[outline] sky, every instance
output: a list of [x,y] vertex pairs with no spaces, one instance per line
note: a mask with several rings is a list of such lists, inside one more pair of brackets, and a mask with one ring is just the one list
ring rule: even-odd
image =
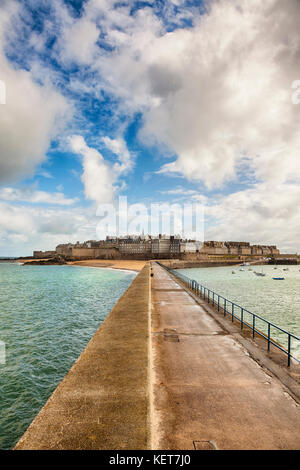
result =
[[0,200],[0,256],[30,255],[34,249],[53,249],[60,243],[97,239],[97,207],[116,202],[119,196],[126,196],[129,204],[183,203],[200,202],[205,206],[205,240],[240,241],[276,245],[284,252],[300,252],[300,0],[159,0],[155,1],[73,0],[0,0],[0,99]]

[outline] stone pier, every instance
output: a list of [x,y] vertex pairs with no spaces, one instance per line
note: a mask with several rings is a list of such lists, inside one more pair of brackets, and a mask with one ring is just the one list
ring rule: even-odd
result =
[[16,449],[237,449],[300,449],[300,415],[299,400],[273,373],[254,359],[245,345],[238,341],[238,333],[227,331],[200,301],[196,299],[164,269],[154,262],[145,266],[115,306],[71,369],[17,444]]

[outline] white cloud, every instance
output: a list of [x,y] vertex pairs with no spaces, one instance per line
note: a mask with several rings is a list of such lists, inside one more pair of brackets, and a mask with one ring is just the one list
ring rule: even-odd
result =
[[40,171],[37,175],[40,176],[44,177],[42,178],[52,179],[53,177],[51,173],[47,171],[43,170],[44,171]]
[[130,153],[127,147],[125,140],[122,138],[111,139],[110,137],[106,136],[102,138],[102,140],[107,148],[117,156],[120,161],[114,165],[115,172],[120,174],[129,172],[133,167],[133,161]]
[[[194,27],[166,32],[162,22],[154,14],[152,8],[144,8],[130,16],[128,6],[114,8],[114,2],[90,0],[85,7],[85,14],[78,20],[78,24],[94,20],[102,31],[105,42],[112,48],[108,51],[99,48],[95,53],[95,41],[90,44],[93,49],[93,57],[89,65],[99,76],[98,86],[120,98],[120,110],[129,112],[144,111],[144,125],[140,135],[145,142],[157,142],[166,146],[178,156],[175,160],[162,166],[161,172],[171,175],[179,174],[192,181],[202,180],[209,188],[219,187],[224,183],[237,178],[239,166],[246,161],[257,179],[277,183],[299,178],[299,163],[300,141],[298,121],[300,109],[291,102],[291,84],[298,78],[300,59],[300,1],[291,0],[283,6],[279,0],[216,0],[209,2],[207,13],[194,18]],[[69,43],[64,48],[76,51]]]
[[[253,168],[258,179],[279,183],[292,178],[299,178],[299,166],[300,138],[298,124],[298,109],[292,105],[290,87],[299,70],[300,44],[299,36],[300,20],[300,2],[291,0],[287,9],[275,0],[231,2],[221,0],[212,4],[211,11],[201,19],[193,30],[178,30],[157,39],[153,45],[157,53],[150,71],[155,67],[155,74],[149,74],[153,92],[160,101],[158,105],[149,109],[146,116],[143,134],[148,139],[150,134],[159,141],[166,143],[179,156],[176,160],[163,166],[161,171],[168,174],[180,173],[190,180],[202,180],[210,188],[218,186],[224,182],[235,179],[237,174],[237,166],[246,156],[249,165]],[[277,27],[280,17],[280,29]]]
[[96,239],[96,228],[98,220],[95,216],[92,209],[72,208],[47,208],[40,206],[19,205],[0,201],[0,256],[10,256],[31,255],[33,250],[43,250],[54,249],[60,243],[66,243],[70,241],[74,243],[78,240]]
[[94,148],[89,147],[82,136],[78,135],[73,135],[69,140],[72,151],[82,156],[83,173],[81,178],[84,185],[86,198],[96,202],[97,204],[112,202],[117,191],[121,187],[117,185],[119,177],[132,169],[133,163],[125,142],[122,138],[112,139],[106,136],[102,140],[108,149],[114,153],[119,161],[113,164],[104,159],[101,153]]
[[190,190],[180,187],[179,187],[172,189],[168,190],[160,191],[161,194],[178,195],[182,195],[187,196],[197,195],[197,191],[195,190]]
[[209,189],[214,189],[232,181],[260,181],[249,189],[223,197],[223,202],[213,202],[210,208],[210,216],[217,218],[218,224],[207,233],[210,238],[250,239],[254,242],[277,243],[288,250],[295,246],[299,236],[298,220],[289,215],[299,203],[298,184],[300,180],[300,158],[299,107],[292,104],[292,83],[299,78],[300,62],[300,1],[292,0],[283,4],[277,0],[230,0],[208,1],[208,11],[200,17],[194,17],[194,27],[166,32],[161,22],[146,8],[130,17],[126,8],[114,9],[106,2],[87,2],[86,14],[97,13],[106,41],[113,49],[109,52],[100,50],[90,65],[99,75],[99,86],[120,99],[120,110],[130,112],[143,111],[144,123],[140,135],[145,143],[160,143],[178,156],[173,161],[162,165],[160,172],[169,175],[180,175],[191,181],[203,181]]
[[83,137],[78,135],[74,135],[69,140],[72,151],[82,156],[83,173],[81,178],[84,185],[86,198],[99,203],[103,203],[112,202],[115,190],[114,184],[116,180],[116,176],[110,164],[104,160],[103,156],[95,149],[88,147]]
[[10,201],[14,201],[27,202],[37,204],[41,204],[41,203],[53,205],[62,205],[69,206],[74,204],[79,200],[76,198],[66,198],[63,193],[59,192],[54,193],[50,193],[43,191],[36,190],[32,188],[19,188],[5,187],[0,189],[0,200]]
[[[297,221],[299,200],[298,184],[300,179],[299,155],[300,151],[299,106],[291,105],[292,83],[299,79],[300,61],[300,0],[284,2],[276,0],[216,0],[207,3],[209,7],[205,15],[193,17],[193,27],[167,32],[162,21],[155,16],[151,8],[145,7],[130,16],[130,2],[114,7],[114,2],[103,0],[88,0],[81,18],[71,18],[61,6],[58,10],[61,17],[62,39],[58,41],[56,52],[63,63],[76,62],[90,72],[88,80],[81,84],[77,75],[70,86],[99,97],[102,90],[113,95],[121,113],[131,116],[135,112],[143,112],[143,127],[139,137],[148,144],[158,143],[168,150],[168,156],[177,155],[170,163],[161,162],[160,172],[167,175],[178,175],[194,182],[202,180],[210,190],[235,180],[242,182],[249,178],[260,182],[249,189],[237,192],[213,201],[208,208],[210,217],[218,221],[208,229],[208,238],[248,239],[253,242],[274,242],[287,249],[299,238],[299,225]],[[7,181],[29,172],[43,159],[51,136],[56,128],[57,117],[65,112],[66,101],[48,85],[42,87],[33,82],[30,72],[12,69],[2,53],[0,57],[0,71],[6,74],[7,90],[11,108],[0,107],[0,136],[4,151],[1,155],[0,176]],[[95,149],[88,147],[81,136],[72,136],[71,141],[73,151],[83,156],[83,181],[87,198],[101,203],[113,200],[120,177],[132,168],[133,162],[122,138],[104,138],[103,143],[116,155],[118,162],[111,164]],[[1,13],[0,30],[3,37],[7,12],[7,7]],[[100,48],[96,45],[100,31],[107,48]],[[14,93],[14,98],[9,97],[9,87]],[[4,108],[10,111],[5,116],[2,112]],[[174,4],[183,4],[178,0],[173,0]],[[174,15],[172,7],[167,14]],[[199,196],[189,193],[195,199]]]
[[281,184],[275,187],[269,183],[267,184],[258,184],[251,188],[243,191],[239,191],[226,196],[221,196],[208,204],[205,209],[205,217],[211,219],[206,229],[205,238],[219,240],[242,240],[257,243],[274,244],[280,247],[283,251],[292,253],[296,250],[300,253],[300,211],[299,207],[300,193],[300,187],[296,184]]
[[96,48],[95,44],[98,38],[100,32],[94,22],[83,16],[79,21],[74,20],[67,25],[66,24],[59,42],[65,45],[61,49],[61,59],[64,61],[75,61],[81,64],[89,64],[93,59]]
[[10,2],[5,1],[1,3],[0,22],[0,79],[6,83],[6,104],[0,106],[0,140],[1,144],[0,165],[0,183],[13,182],[22,177],[33,174],[34,170],[45,158],[45,154],[48,149],[51,140],[62,125],[62,119],[66,117],[69,110],[66,99],[62,96],[49,85],[41,85],[34,82],[31,72],[15,68],[6,57],[4,51],[6,32],[12,27],[10,20],[17,21],[17,5],[14,1]]

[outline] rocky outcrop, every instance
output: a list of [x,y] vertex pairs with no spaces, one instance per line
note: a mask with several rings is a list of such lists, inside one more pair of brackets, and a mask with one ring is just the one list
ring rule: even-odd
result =
[[46,259],[34,260],[28,261],[23,264],[23,266],[30,265],[65,265],[66,263],[66,259],[65,257],[61,255],[57,255],[57,256],[50,258]]

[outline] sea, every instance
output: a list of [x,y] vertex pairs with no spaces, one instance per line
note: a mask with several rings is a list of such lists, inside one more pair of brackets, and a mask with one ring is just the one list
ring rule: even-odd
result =
[[128,271],[122,271],[105,268],[96,268],[73,266],[23,266],[15,262],[0,262],[0,449],[11,449],[19,439],[83,350],[119,298],[129,286],[137,273]]

